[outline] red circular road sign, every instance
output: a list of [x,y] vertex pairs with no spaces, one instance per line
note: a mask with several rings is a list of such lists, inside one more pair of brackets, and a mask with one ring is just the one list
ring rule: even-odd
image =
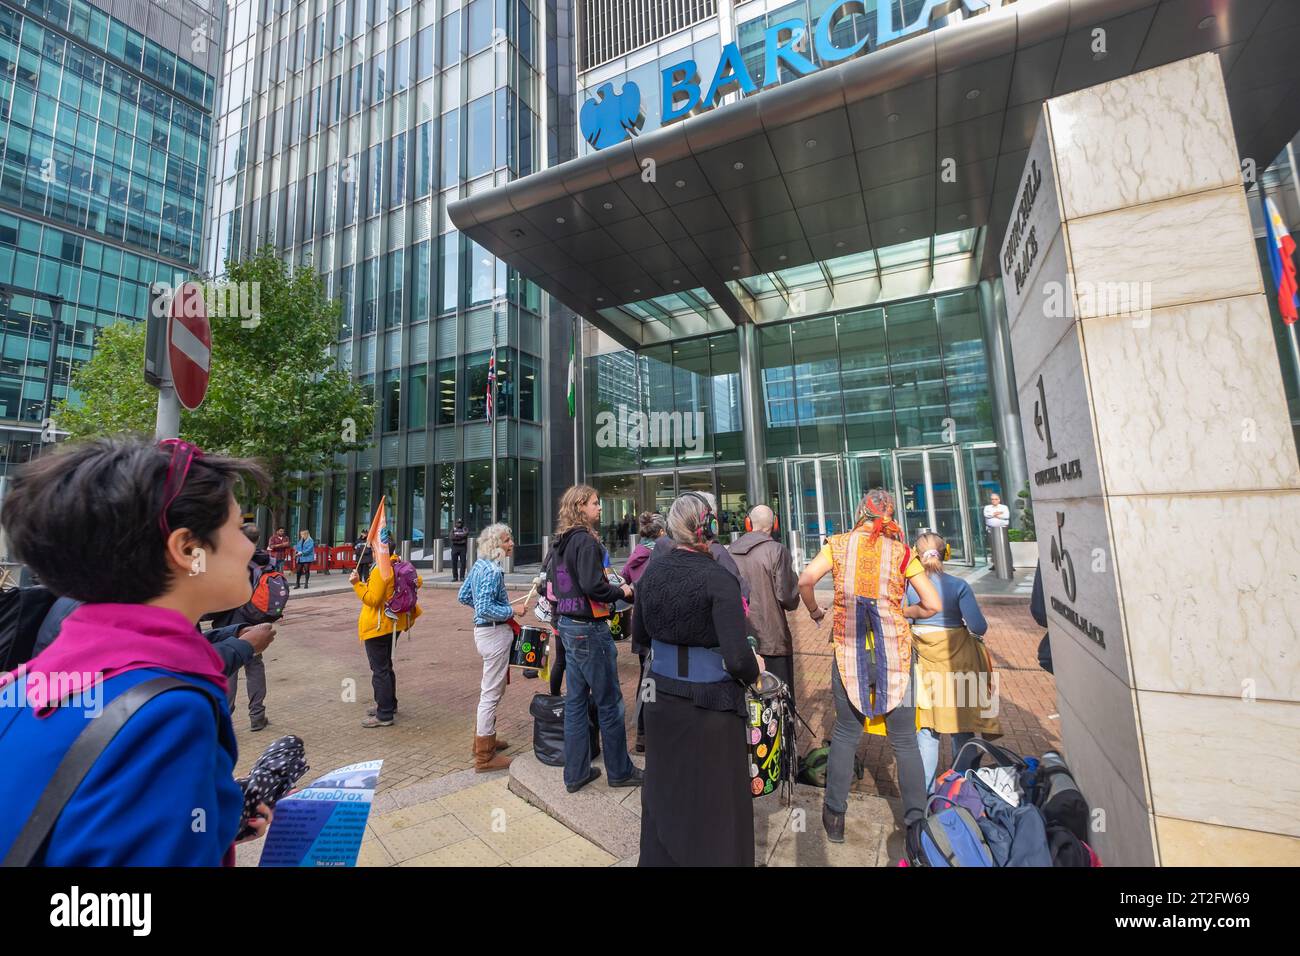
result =
[[198,408],[205,396],[208,385],[211,353],[211,333],[202,286],[194,282],[186,282],[176,292],[172,299],[168,327],[168,350],[172,378],[177,395],[182,405],[191,411]]

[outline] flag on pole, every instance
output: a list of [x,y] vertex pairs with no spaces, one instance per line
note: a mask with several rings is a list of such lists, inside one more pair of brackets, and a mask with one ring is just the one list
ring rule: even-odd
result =
[[1300,298],[1297,294],[1297,279],[1293,255],[1297,247],[1271,197],[1264,196],[1264,213],[1269,261],[1281,316],[1287,325],[1295,324],[1299,314]]
[[496,369],[495,354],[490,357],[489,363],[486,390],[486,411],[488,421],[493,421],[495,416]]
[[375,564],[384,580],[390,580],[393,576],[389,544],[389,538],[386,520],[386,496],[383,496],[376,510],[366,537],[366,542],[372,553]]
[[570,352],[568,370],[568,390],[567,394],[568,410],[569,417],[574,417],[576,413],[576,373],[574,336],[571,334]]

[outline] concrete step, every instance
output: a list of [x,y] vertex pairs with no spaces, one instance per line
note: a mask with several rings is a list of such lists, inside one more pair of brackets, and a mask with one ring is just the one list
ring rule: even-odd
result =
[[[754,801],[755,863],[761,866],[887,866],[896,864],[903,852],[902,832],[895,820],[899,817],[897,802],[882,797],[850,793],[845,844],[830,844],[820,820],[824,790],[796,784],[789,806],[778,792]],[[602,769],[601,778],[572,795],[564,787],[561,768],[544,766],[531,752],[514,756],[509,770],[511,791],[621,861],[618,865],[635,865],[639,849],[641,789],[610,789],[600,757],[594,763]],[[644,765],[643,756],[632,756],[639,767]]]

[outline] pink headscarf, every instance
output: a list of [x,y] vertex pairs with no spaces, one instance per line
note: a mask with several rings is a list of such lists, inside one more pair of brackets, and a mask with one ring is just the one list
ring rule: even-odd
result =
[[227,683],[221,659],[203,635],[177,611],[149,605],[105,603],[80,605],[64,620],[58,639],[35,658],[14,671],[0,674],[0,688],[27,675],[26,698],[38,717],[46,716],[61,701],[51,699],[50,691],[56,688],[70,695],[84,691],[117,674],[136,669],[156,668],[209,680],[225,694]]

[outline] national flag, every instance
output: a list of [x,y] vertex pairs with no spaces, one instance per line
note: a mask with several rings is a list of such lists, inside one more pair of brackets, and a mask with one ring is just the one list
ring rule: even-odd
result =
[[567,394],[568,410],[569,417],[575,417],[576,411],[576,376],[575,347],[574,338],[571,333],[571,338],[568,371],[568,390]]
[[493,420],[495,415],[496,370],[495,353],[490,358],[489,362],[486,391],[486,408],[487,418],[489,422]]
[[1296,323],[1299,314],[1300,298],[1297,294],[1297,278],[1293,256],[1297,246],[1271,197],[1264,196],[1264,214],[1269,262],[1276,290],[1279,309],[1284,322],[1289,325]]
[[388,532],[386,521],[386,496],[383,496],[376,510],[366,537],[366,542],[372,553],[375,565],[379,570],[382,578],[387,581],[393,577]]

